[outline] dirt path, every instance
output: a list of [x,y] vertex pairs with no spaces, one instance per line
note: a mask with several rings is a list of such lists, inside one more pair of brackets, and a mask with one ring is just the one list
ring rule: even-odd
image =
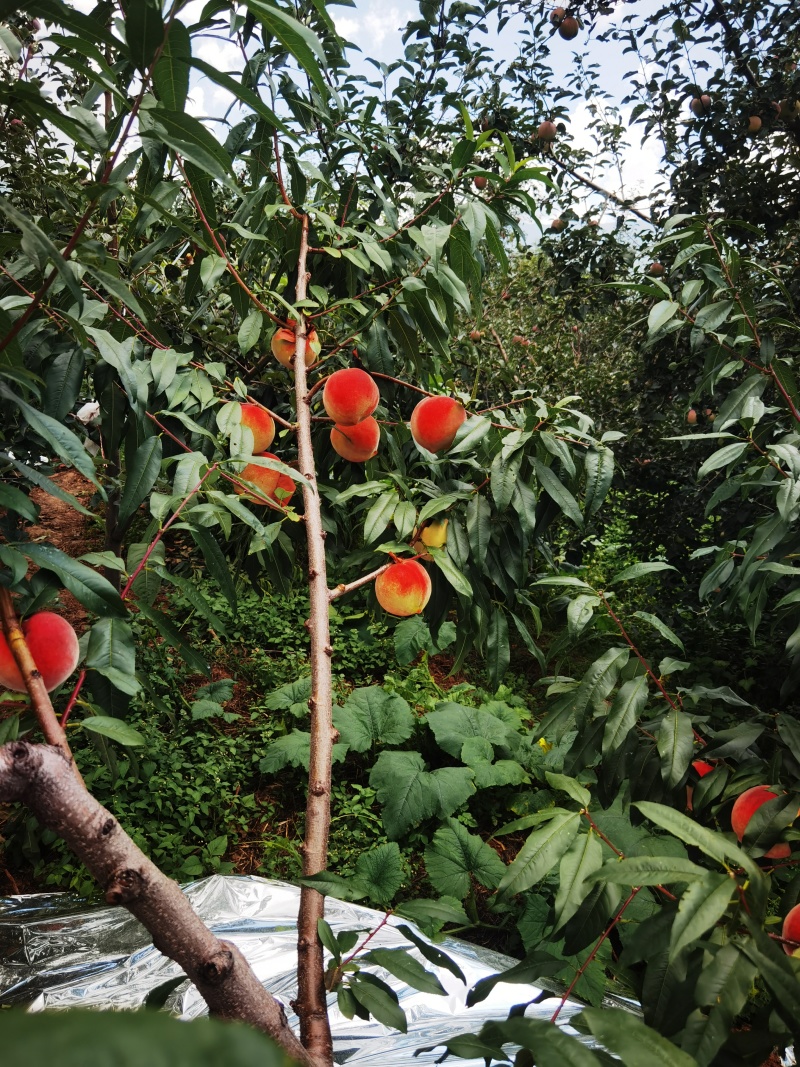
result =
[[[30,540],[36,542],[47,542],[73,558],[90,551],[97,551],[103,548],[103,534],[101,528],[66,502],[47,494],[44,490],[36,488],[31,492],[31,499],[39,507],[39,522],[26,528]],[[63,469],[55,472],[50,479],[60,487],[77,498],[87,508],[95,490],[94,486],[75,470]],[[72,594],[64,590],[59,596],[59,613],[65,617],[80,635],[86,628],[88,613]]]

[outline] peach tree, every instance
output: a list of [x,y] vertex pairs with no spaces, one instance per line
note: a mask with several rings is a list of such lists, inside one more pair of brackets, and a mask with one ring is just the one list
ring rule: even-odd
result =
[[[3,720],[0,799],[21,799],[76,850],[111,901],[128,907],[196,982],[214,1015],[253,1023],[302,1063],[331,1062],[327,998],[335,987],[341,1010],[404,1025],[389,986],[361,964],[387,967],[431,991],[430,973],[373,953],[352,965],[352,938],[334,939],[324,920],[324,892],[354,890],[326,874],[334,729],[329,613],[334,602],[373,588],[380,603],[405,616],[394,635],[402,655],[451,649],[454,671],[477,649],[495,690],[509,667],[513,641],[547,669],[537,641],[541,593],[550,587],[578,589],[552,660],[602,618],[602,640],[620,634],[579,681],[555,672],[549,681],[556,706],[532,734],[507,706],[436,708],[424,724],[456,766],[428,767],[421,752],[403,749],[409,713],[375,693],[343,719],[353,751],[385,746],[374,764],[390,837],[427,817],[442,821],[430,858],[445,899],[477,881],[492,891],[498,916],[522,902],[532,953],[510,981],[562,973],[569,957],[583,952],[567,990],[591,973],[597,990],[615,982],[615,932],[635,915],[637,936],[625,962],[650,968],[638,991],[656,1035],[624,1017],[585,1013],[585,1026],[621,1057],[647,1033],[666,1063],[712,1062],[761,969],[774,1002],[776,1041],[795,1026],[798,983],[789,960],[762,930],[770,882],[750,854],[681,812],[692,754],[693,722],[629,638],[608,593],[552,569],[547,533],[560,521],[583,531],[600,509],[614,474],[613,431],[598,439],[573,398],[547,403],[532,389],[499,384],[480,361],[461,360],[451,341],[466,320],[480,330],[485,276],[507,268],[509,243],[549,187],[548,175],[484,108],[465,104],[458,78],[466,68],[492,82],[491,57],[473,42],[504,4],[421,4],[404,60],[370,74],[353,68],[328,4],[209,1],[199,13],[185,3],[101,4],[88,14],[58,0],[0,7],[8,63],[1,89],[10,166],[4,175],[0,380],[3,445],[2,615],[47,746],[27,741],[28,722],[16,711]],[[309,709],[308,730],[293,743],[308,756],[308,785],[298,946],[298,1036],[234,948],[210,936],[181,896],[87,792],[74,767],[67,738],[82,728],[131,746],[140,740],[124,720],[131,701],[159,699],[135,662],[134,614],[202,672],[210,665],[158,601],[160,584],[175,585],[219,636],[226,630],[208,600],[169,556],[188,537],[234,610],[239,569],[271,596],[297,581],[308,587],[309,674],[286,698]],[[64,588],[93,616],[78,680],[57,718],[17,624]],[[453,817],[472,795],[504,783],[538,783],[533,806],[506,833],[531,831],[509,867]],[[79,560],[24,533],[36,517],[34,486],[103,522],[104,548]],[[510,1041],[583,1063],[606,1062],[549,1027],[514,1019],[475,1040],[488,1058]],[[666,969],[674,985],[689,990],[674,1030],[649,986]],[[767,852],[782,831],[791,799],[776,797],[751,845]],[[88,508],[67,491],[51,468],[58,461],[80,473],[95,489]],[[388,905],[387,878],[366,858],[354,889]],[[203,93],[221,102],[213,122],[192,114],[200,77]],[[599,809],[619,813],[625,848],[603,827]],[[425,906],[443,918],[463,913],[448,899]],[[423,959],[442,965],[438,949],[411,936]],[[639,833],[630,800],[661,832]],[[416,808],[397,808],[403,786],[411,786]],[[660,565],[644,564],[617,583],[652,573]],[[663,622],[646,620],[668,642]],[[466,1038],[451,1051],[476,1051]],[[724,998],[710,993],[730,977]]]

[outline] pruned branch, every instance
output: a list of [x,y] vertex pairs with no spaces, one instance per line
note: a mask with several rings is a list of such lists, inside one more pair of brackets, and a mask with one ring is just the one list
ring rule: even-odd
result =
[[0,748],[0,803],[23,802],[41,823],[59,835],[76,854],[103,889],[107,903],[124,906],[147,928],[157,949],[182,967],[217,1019],[242,1020],[268,1035],[304,1067],[321,1067],[321,1062],[307,1053],[289,1027],[283,1007],[260,983],[236,945],[217,939],[196,914],[177,883],[163,875],[128,836],[114,817],[94,799],[74,774],[69,761],[60,749],[16,740]]
[[372,582],[389,567],[392,563],[386,563],[375,570],[349,583],[342,583],[329,590],[329,599],[332,601]]

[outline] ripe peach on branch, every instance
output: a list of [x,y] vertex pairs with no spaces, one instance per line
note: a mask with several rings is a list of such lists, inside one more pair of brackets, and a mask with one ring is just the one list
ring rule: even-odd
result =
[[382,608],[390,614],[400,617],[406,617],[421,613],[430,598],[432,587],[431,580],[425,568],[415,560],[399,560],[393,563],[376,578],[375,585],[376,596]]
[[[255,490],[242,484],[236,484],[234,488],[237,494],[244,496],[246,500],[256,504],[265,504],[269,502],[285,504],[294,492],[295,484],[291,478],[275,469],[255,463],[249,463],[240,472],[240,478],[255,485]],[[253,458],[269,459],[278,461],[279,457],[266,451]]]
[[[742,793],[735,801],[731,813],[731,826],[737,838],[741,842],[744,838],[747,827],[755,812],[764,804],[770,800],[777,798],[779,794],[764,785],[759,785],[751,788]],[[780,859],[788,857],[791,853],[791,846],[785,842],[779,842],[763,855],[765,859]]]
[[380,428],[376,420],[371,416],[354,425],[346,425],[336,424],[331,431],[331,445],[338,454],[349,461],[362,463],[374,457],[377,452],[380,436]]
[[[79,659],[78,639],[72,626],[63,617],[51,612],[38,612],[22,622],[21,628],[32,657],[48,691],[52,691],[62,684],[75,670]],[[5,635],[0,630],[0,687],[16,692],[26,692],[26,686]]]
[[[273,354],[282,365],[288,368],[292,366],[295,354],[297,340],[295,331],[284,327],[277,330],[273,335],[271,341],[271,349]],[[306,338],[305,357],[306,367],[312,367],[321,353],[321,343],[315,330],[311,328],[308,333]]]
[[347,368],[336,371],[326,380],[323,392],[323,405],[328,415],[340,426],[354,426],[373,414],[379,403],[380,393],[377,385],[371,376],[359,368]]
[[418,445],[430,452],[435,453],[449,449],[453,443],[456,433],[467,417],[464,407],[455,399],[443,396],[425,397],[417,404],[412,413],[410,424],[412,436]]
[[271,445],[275,435],[275,424],[270,414],[257,404],[247,403],[241,405],[241,425],[245,426],[252,432],[254,441],[253,446],[253,453],[262,453]]

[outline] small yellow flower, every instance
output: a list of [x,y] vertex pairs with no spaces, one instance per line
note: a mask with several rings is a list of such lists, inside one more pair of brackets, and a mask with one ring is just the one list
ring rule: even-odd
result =
[[546,753],[552,749],[552,744],[548,743],[544,737],[540,737],[537,743],[542,750]]

